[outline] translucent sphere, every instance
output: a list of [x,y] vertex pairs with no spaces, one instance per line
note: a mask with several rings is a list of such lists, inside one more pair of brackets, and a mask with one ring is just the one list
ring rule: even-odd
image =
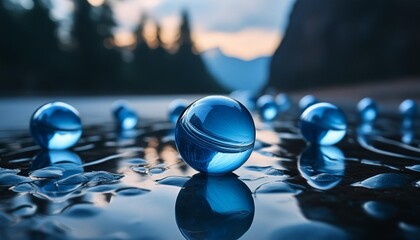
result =
[[230,98],[222,96],[209,96],[198,100],[191,104],[184,112],[177,123],[175,131],[175,139],[177,148],[184,161],[190,166],[198,171],[213,174],[221,174],[230,172],[241,166],[248,158],[252,152],[255,140],[255,126],[251,115],[247,109],[239,102]]
[[411,99],[405,99],[399,106],[399,111],[403,118],[414,118],[417,116],[418,112],[418,107],[416,103]]
[[263,121],[270,121],[274,120],[277,116],[278,112],[278,108],[274,99],[271,95],[264,95],[257,99],[257,106],[259,113],[260,116]]
[[136,127],[138,123],[139,119],[135,111],[129,107],[127,102],[123,101],[119,101],[115,102],[113,108],[112,113],[116,123],[118,127],[122,130],[130,130],[136,128]]
[[249,229],[253,221],[255,209],[252,194],[248,187],[233,174],[221,176],[211,176],[203,174],[197,174],[184,184],[176,199],[175,212],[176,222],[179,229],[186,239],[238,239]]
[[178,120],[179,117],[182,113],[188,106],[188,102],[185,100],[179,99],[175,99],[177,100],[172,101],[168,107],[168,117],[169,121],[175,124]]
[[311,145],[305,149],[298,161],[298,169],[303,178],[305,178],[310,186],[318,189],[325,190],[333,188],[341,182],[344,176],[345,166],[344,159],[344,155],[340,149],[333,146],[323,146]]
[[378,114],[378,108],[375,102],[370,98],[362,98],[364,99],[360,100],[357,106],[357,108],[361,122],[373,122],[376,118]]
[[304,111],[300,117],[300,126],[301,132],[304,138],[313,144],[324,145],[330,145],[334,144],[338,142],[345,136],[347,127],[346,120],[344,114],[340,109],[333,105],[329,103],[318,103],[311,106]]
[[318,103],[318,100],[314,97],[316,96],[310,95],[305,95],[305,96],[301,98],[298,105],[299,105],[299,109],[302,111],[306,110],[307,108],[316,103]]
[[283,93],[279,93],[275,98],[275,101],[277,105],[279,113],[280,112],[285,112],[289,110],[291,108],[292,102],[290,98],[287,94]]
[[33,139],[43,148],[56,150],[65,149],[75,145],[80,138],[82,133],[82,124],[77,110],[68,104],[61,102],[51,102],[42,106],[32,115],[30,123],[30,129]]

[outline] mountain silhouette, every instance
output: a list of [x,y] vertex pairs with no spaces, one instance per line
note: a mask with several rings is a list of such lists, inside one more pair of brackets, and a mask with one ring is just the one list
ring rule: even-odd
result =
[[349,0],[337,1],[333,0],[311,1],[297,0],[290,16],[288,28],[280,45],[272,58],[270,76],[270,85],[280,90],[300,89],[316,86],[322,86],[353,83],[365,81],[379,81],[420,75],[420,13],[420,1],[402,0],[374,0],[370,1],[358,0]]
[[202,53],[203,60],[209,71],[219,83],[222,86],[226,89],[231,91],[238,90],[249,90],[255,93],[259,92],[266,85],[268,78],[268,74],[270,59],[270,57],[260,57],[250,60],[244,60],[226,55],[218,48],[213,48]]

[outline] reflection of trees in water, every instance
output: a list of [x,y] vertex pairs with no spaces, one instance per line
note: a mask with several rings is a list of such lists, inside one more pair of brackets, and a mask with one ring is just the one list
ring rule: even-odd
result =
[[58,23],[51,19],[48,1],[34,0],[34,5],[30,10],[20,9],[11,3],[1,2],[0,7],[0,76],[2,80],[0,84],[3,93],[15,92],[19,93],[48,92],[48,91],[74,93],[74,91],[81,93],[180,93],[221,92],[220,88],[208,72],[200,56],[196,52],[191,36],[190,24],[187,12],[182,12],[182,21],[179,33],[175,43],[177,51],[169,50],[161,40],[160,24],[154,23],[156,30],[153,44],[147,41],[144,30],[145,24],[153,21],[144,14],[136,30],[136,45],[120,48],[116,46],[112,30],[116,25],[111,7],[106,2],[98,7],[93,7],[86,1],[74,1],[75,9],[72,15],[72,24],[68,43],[60,42],[57,36]]

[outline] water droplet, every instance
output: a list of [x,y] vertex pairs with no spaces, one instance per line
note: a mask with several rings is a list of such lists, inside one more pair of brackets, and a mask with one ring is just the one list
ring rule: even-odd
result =
[[251,171],[264,172],[268,171],[266,170],[273,168],[270,166],[246,166],[245,168]]
[[302,223],[283,227],[277,230],[271,235],[271,239],[297,239],[301,240],[324,239],[333,239],[337,240],[350,239],[346,232],[343,230],[334,226],[328,224],[317,222],[310,222],[308,223]]
[[416,164],[418,165],[408,166],[406,168],[416,172],[420,172],[420,164]]
[[158,180],[157,181],[158,184],[174,186],[182,187],[189,179],[191,179],[190,177],[174,176],[171,176]]
[[0,166],[0,175],[8,173],[12,174],[16,174],[20,172],[20,170],[18,169],[13,169],[1,168]]
[[115,185],[97,185],[99,186],[94,186],[89,188],[88,191],[91,192],[95,192],[102,193],[111,192],[115,191],[116,187]]
[[132,187],[126,187],[128,188],[123,188],[116,190],[116,192],[118,195],[125,196],[135,196],[143,194],[150,192],[150,190],[138,188]]
[[309,107],[304,111],[300,117],[300,126],[301,132],[304,138],[308,141],[313,144],[326,145],[332,145],[340,141],[344,137],[346,133],[347,125],[346,120],[344,114],[340,109],[333,105],[328,103],[318,103]]
[[369,201],[363,204],[363,208],[368,215],[376,219],[381,220],[385,220],[391,218],[396,214],[397,210],[393,205],[387,203],[375,201]]
[[162,167],[153,167],[149,169],[149,173],[153,175],[154,174],[160,174],[166,171],[166,168]]
[[249,157],[253,149],[255,138],[255,126],[251,115],[243,105],[232,99],[221,96],[209,96],[198,100],[189,106],[180,118],[176,126],[175,138],[178,151],[186,163],[198,171],[216,174],[228,173],[240,167]]
[[283,171],[279,169],[274,168],[270,168],[265,174],[271,176],[285,176],[285,175],[284,171]]
[[139,158],[131,158],[133,159],[128,159],[123,161],[123,163],[130,165],[139,165],[137,166],[143,165],[147,165],[147,161],[145,159]]
[[63,213],[64,213],[65,216],[69,217],[78,218],[76,219],[92,217],[97,215],[103,210],[99,208],[94,206],[93,204],[84,203],[80,203],[78,204],[72,205],[65,209]]
[[15,192],[22,193],[27,193],[25,192],[31,193],[35,192],[35,188],[31,185],[33,184],[27,183],[21,183],[23,184],[19,184],[11,187],[10,190],[11,190]]
[[37,110],[36,110],[31,119],[30,126],[31,134],[34,139],[41,147],[49,149],[65,149],[74,146],[80,138],[82,133],[82,124],[77,110],[68,104],[61,102],[51,102],[42,106]]
[[26,204],[17,207],[12,210],[12,215],[19,217],[27,217],[32,215],[35,214],[36,210],[37,210],[37,206],[32,204]]
[[144,167],[140,166],[138,167],[131,167],[132,170],[138,173],[147,174],[148,174],[149,170],[147,167]]
[[259,112],[260,118],[264,121],[271,121],[275,119],[277,117],[278,113],[278,107],[274,99],[271,95],[264,95],[257,99],[257,107]]
[[0,186],[12,186],[23,183],[32,181],[30,178],[17,175],[11,173],[8,173],[0,175]]
[[34,171],[29,174],[30,177],[34,179],[41,178],[57,178],[62,176],[64,171],[64,169],[57,167],[53,167],[47,167],[40,169]]
[[369,178],[364,180],[361,182],[353,184],[353,186],[369,188],[370,189],[384,189],[401,188],[406,187],[413,181],[413,177],[409,175],[405,174],[389,173],[382,173]]
[[265,183],[256,188],[255,193],[258,194],[262,194],[281,193],[293,194],[295,195],[301,193],[304,188],[300,186],[291,185],[284,182],[280,182],[276,181],[278,182],[273,182]]

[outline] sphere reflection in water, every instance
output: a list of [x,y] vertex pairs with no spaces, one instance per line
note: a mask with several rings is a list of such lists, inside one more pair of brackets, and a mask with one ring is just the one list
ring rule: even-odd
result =
[[320,146],[312,145],[308,146],[302,154],[298,162],[298,168],[301,175],[307,180],[308,184],[315,188],[323,190],[327,190],[332,188],[339,184],[344,176],[345,166],[344,159],[344,155],[340,149],[336,147],[330,146]]
[[237,179],[237,176],[232,174],[223,176],[211,176],[203,174],[197,174],[185,184],[177,197],[175,211],[177,225],[184,237],[188,239],[238,239],[248,230],[252,223],[255,209],[253,199],[250,191],[246,185],[241,181]]
[[37,184],[38,190],[42,193],[47,195],[52,198],[60,197],[73,190],[74,190],[75,186],[71,185],[61,186],[57,186],[56,183],[58,180],[63,179],[76,174],[83,173],[84,171],[80,157],[75,153],[70,151],[62,150],[52,150],[48,151],[42,151],[35,156],[30,167],[30,171],[41,170],[48,167],[56,167],[63,170],[62,176],[49,180],[42,181]]

